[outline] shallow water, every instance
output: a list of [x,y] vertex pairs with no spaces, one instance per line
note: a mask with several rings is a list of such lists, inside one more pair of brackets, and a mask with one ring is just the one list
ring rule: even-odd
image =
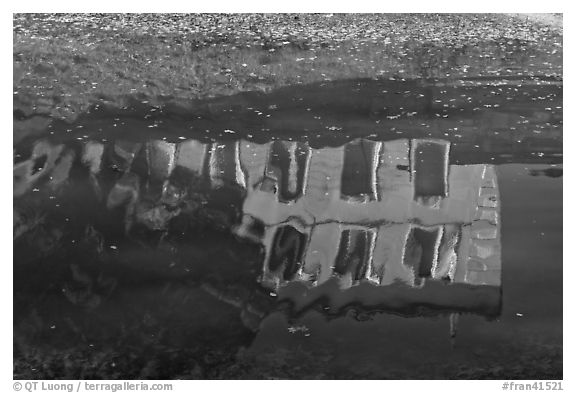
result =
[[556,80],[523,80],[468,80],[457,83],[392,80],[355,80],[281,89],[269,94],[247,94],[193,103],[154,106],[132,99],[120,110],[100,106],[73,124],[54,123],[43,135],[21,139],[14,147],[14,279],[15,377],[27,378],[562,378],[562,86]]

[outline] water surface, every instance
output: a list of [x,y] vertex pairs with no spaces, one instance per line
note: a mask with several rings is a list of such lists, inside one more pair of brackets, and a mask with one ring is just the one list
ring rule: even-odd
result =
[[14,227],[15,377],[29,378],[562,378],[562,86],[555,80],[533,78],[528,80],[467,80],[457,83],[398,80],[355,80],[279,89],[269,94],[252,93],[187,104],[154,106],[132,99],[122,111],[99,106],[73,124],[54,123],[42,137],[24,138],[14,145]]

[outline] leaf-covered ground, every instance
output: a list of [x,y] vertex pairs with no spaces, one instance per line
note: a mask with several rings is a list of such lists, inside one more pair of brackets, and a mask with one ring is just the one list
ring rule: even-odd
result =
[[350,78],[441,78],[454,79],[479,76],[531,75],[562,76],[562,17],[555,14],[534,16],[494,14],[213,14],[15,14],[13,27],[14,109],[20,119],[37,115],[73,120],[92,105],[104,102],[122,107],[124,96],[137,96],[153,104],[159,100],[185,100],[233,94],[243,91],[268,91],[280,86]]

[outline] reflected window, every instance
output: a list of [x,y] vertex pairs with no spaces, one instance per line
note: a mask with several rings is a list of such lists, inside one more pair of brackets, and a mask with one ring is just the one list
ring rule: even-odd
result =
[[269,160],[266,168],[265,179],[262,186],[262,191],[273,192],[277,192],[280,202],[289,202],[297,199],[304,193],[310,149],[305,143],[276,141],[272,143]]
[[432,276],[432,269],[436,262],[438,255],[438,250],[443,232],[441,227],[434,227],[430,228],[420,227],[413,227],[410,231],[406,244],[403,263],[407,266],[411,267],[414,272],[416,284],[420,282],[422,278],[426,278]]
[[334,272],[340,275],[351,273],[353,280],[358,280],[366,278],[371,260],[374,238],[374,234],[372,231],[360,229],[352,229],[348,230],[344,230],[341,235],[338,252],[334,267]]
[[283,268],[283,279],[288,281],[293,279],[301,267],[307,239],[307,235],[299,231],[291,225],[286,225],[278,228],[275,234],[271,249],[268,266],[271,272],[275,272]]
[[427,204],[436,202],[440,199],[448,196],[448,186],[449,142],[443,141],[422,141],[414,140],[412,143],[412,168],[414,188],[414,199],[423,202]]
[[211,148],[209,162],[209,171],[212,184],[216,187],[220,187],[224,185],[231,185],[235,184],[245,188],[245,181],[244,174],[241,167],[239,156],[239,143],[237,142],[214,143]]
[[343,198],[355,201],[369,201],[378,199],[376,183],[376,173],[380,149],[380,143],[367,140],[359,140],[345,145],[344,156],[344,161],[341,179],[341,194]]

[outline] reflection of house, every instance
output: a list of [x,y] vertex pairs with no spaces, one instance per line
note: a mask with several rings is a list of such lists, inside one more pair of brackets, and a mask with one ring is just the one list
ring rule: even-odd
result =
[[[168,221],[181,213],[180,204],[195,191],[200,193],[229,186],[244,189],[244,175],[239,162],[239,141],[205,144],[195,140],[187,140],[180,143],[172,143],[160,140],[153,140],[143,143],[119,140],[104,143],[93,141],[63,145],[42,140],[34,145],[30,158],[14,164],[14,197],[19,197],[33,190],[48,190],[55,191],[68,180],[73,165],[84,166],[77,173],[86,173],[98,194],[103,196],[109,209],[122,208],[124,212],[126,228],[130,229],[135,222],[154,230],[166,229]],[[240,208],[240,202],[232,200],[237,195],[222,190],[223,196],[211,205],[229,205],[233,202]]]
[[[499,226],[499,196],[494,168],[489,165],[449,165],[449,143],[437,140],[397,140],[383,143],[359,139],[338,148],[311,149],[297,142],[281,142],[285,151],[301,151],[306,160],[286,162],[286,167],[297,166],[282,173],[299,173],[303,178],[288,175],[289,181],[270,180],[266,175],[266,169],[279,144],[257,145],[242,141],[240,148],[240,159],[246,172],[247,195],[243,209],[243,220],[236,230],[236,234],[261,242],[266,250],[262,280],[263,284],[275,289],[295,280],[313,289],[335,279],[341,288],[348,288],[363,282],[386,286],[400,282],[413,286],[424,286],[427,280],[499,288],[501,281]],[[285,187],[297,188],[305,184],[299,196],[291,199],[280,197]]]
[[[220,190],[218,197],[209,200],[216,209],[242,209],[242,220],[233,230],[238,236],[251,239],[263,245],[265,250],[261,279],[263,285],[276,291],[290,283],[301,283],[312,293],[335,283],[349,294],[379,288],[374,297],[379,301],[392,295],[382,295],[399,283],[412,287],[428,288],[447,283],[498,289],[488,303],[498,303],[501,274],[499,231],[499,196],[494,168],[489,165],[449,165],[450,143],[438,140],[400,140],[377,142],[360,139],[340,146],[315,149],[302,142],[274,141],[262,144],[236,140],[206,144],[193,140],[171,143],[158,140],[142,143],[117,141],[108,143],[86,142],[79,153],[62,145],[38,144],[29,160],[15,165],[15,197],[34,187],[45,187],[38,181],[46,177],[51,188],[64,183],[75,156],[86,167],[94,185],[105,194],[107,208],[124,207],[127,230],[136,222],[154,230],[168,230],[168,221],[186,211],[187,200],[198,188]],[[234,193],[236,189],[246,194],[242,203]],[[454,296],[447,296],[441,304],[456,300]],[[106,186],[105,178],[114,178],[113,183]],[[420,291],[418,296],[426,298],[428,292]]]

